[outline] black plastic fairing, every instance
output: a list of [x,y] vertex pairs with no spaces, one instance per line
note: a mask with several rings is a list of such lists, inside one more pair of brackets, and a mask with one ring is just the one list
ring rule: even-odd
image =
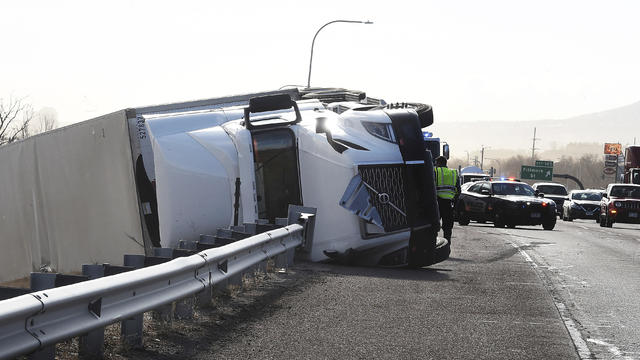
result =
[[419,119],[415,112],[405,109],[388,109],[384,111],[390,117],[398,146],[405,164],[406,181],[404,182],[409,226],[414,227],[429,225],[435,228],[439,228],[439,217],[437,201],[435,197],[435,183],[431,158],[431,153],[426,150]]
[[385,112],[392,121],[392,126],[395,136],[397,142],[402,155],[403,161],[420,161],[424,160],[424,155],[425,145],[418,117],[415,112],[404,109],[386,109]]

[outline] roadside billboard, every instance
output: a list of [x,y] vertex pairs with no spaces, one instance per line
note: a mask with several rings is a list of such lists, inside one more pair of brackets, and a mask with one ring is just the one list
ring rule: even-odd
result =
[[620,143],[605,143],[604,146],[604,154],[621,155],[622,151],[622,147]]

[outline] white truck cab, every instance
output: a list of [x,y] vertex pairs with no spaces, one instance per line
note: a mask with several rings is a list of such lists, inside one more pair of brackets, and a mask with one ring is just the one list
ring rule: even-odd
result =
[[156,246],[175,247],[180,240],[197,240],[200,234],[214,233],[217,228],[265,220],[272,223],[278,218],[286,217],[289,204],[317,208],[316,223],[313,242],[304,255],[310,261],[321,261],[331,258],[368,265],[401,266],[405,265],[422,266],[441,261],[448,257],[450,249],[446,240],[437,238],[439,223],[431,152],[426,149],[422,129],[433,122],[431,107],[420,104],[387,105],[383,100],[368,98],[364,93],[335,89],[299,89],[293,97],[290,93],[252,97],[247,104],[224,103],[205,109],[182,109],[138,114],[137,121],[144,124],[145,138],[140,141],[144,172],[155,193],[155,205],[149,211],[157,216],[157,221],[148,221],[149,233],[157,233]]

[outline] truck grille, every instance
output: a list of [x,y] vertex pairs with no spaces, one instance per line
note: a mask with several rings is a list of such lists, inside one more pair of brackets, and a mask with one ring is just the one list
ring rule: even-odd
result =
[[621,206],[620,207],[620,208],[629,209],[640,209],[640,202],[632,201],[624,201],[620,203],[623,205]]
[[[367,187],[372,204],[378,211],[383,225],[386,232],[398,230],[408,227],[407,210],[405,200],[405,184],[403,164],[395,164],[391,165],[359,165],[358,170],[363,182],[367,183]],[[386,194],[387,196],[381,195]]]

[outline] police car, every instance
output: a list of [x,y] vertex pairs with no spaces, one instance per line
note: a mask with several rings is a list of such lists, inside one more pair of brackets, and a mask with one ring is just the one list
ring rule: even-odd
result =
[[506,227],[513,228],[518,225],[542,225],[545,230],[552,230],[556,223],[556,204],[551,200],[538,197],[534,189],[525,183],[514,180],[499,180],[497,181],[478,181],[463,190],[456,205],[457,218],[460,225],[468,225],[471,220],[481,222],[492,222],[496,228]]

